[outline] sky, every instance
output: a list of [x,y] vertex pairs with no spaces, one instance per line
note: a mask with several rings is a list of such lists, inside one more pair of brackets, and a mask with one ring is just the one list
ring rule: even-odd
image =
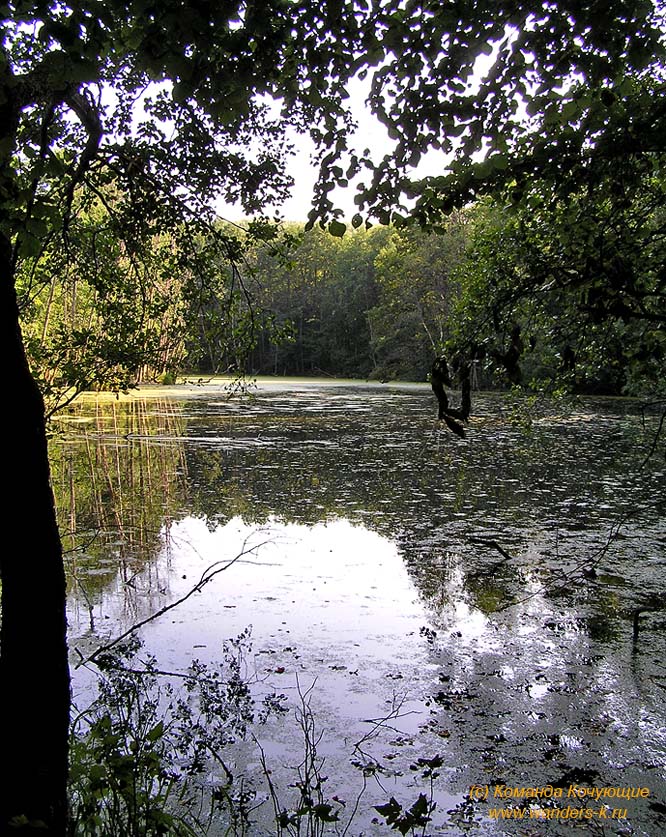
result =
[[[268,212],[277,211],[287,221],[305,222],[311,207],[313,190],[317,175],[317,170],[313,163],[314,145],[310,137],[293,133],[289,138],[294,144],[297,152],[288,160],[287,171],[294,181],[289,199],[283,204],[269,207]],[[383,125],[373,116],[365,102],[370,86],[369,80],[362,82],[356,79],[352,81],[348,89],[350,94],[349,104],[358,126],[357,130],[350,139],[350,147],[360,149],[371,148],[374,157],[378,159],[391,152],[394,145]],[[335,190],[332,195],[335,205],[344,212],[344,220],[348,222],[359,211],[353,200],[356,193],[353,182],[347,188]],[[220,215],[228,220],[239,221],[246,217],[241,206],[221,203],[217,207]]]
[[[285,221],[305,222],[311,207],[313,189],[317,175],[316,167],[311,162],[315,146],[308,136],[294,134],[289,139],[294,142],[297,151],[287,164],[287,170],[294,182],[290,197],[281,205],[269,207],[268,214],[276,210]],[[353,79],[348,86],[350,108],[358,127],[350,139],[349,146],[358,150],[371,149],[373,159],[379,161],[387,154],[391,154],[395,144],[389,137],[386,129],[374,116],[366,102],[370,89],[371,80],[369,75],[365,80]],[[336,208],[343,210],[343,220],[349,223],[359,208],[353,203],[356,193],[353,180],[347,188],[334,190],[330,195]],[[414,174],[419,177],[442,174],[449,158],[442,152],[433,150],[424,154]],[[479,85],[496,58],[497,50],[496,44],[491,54],[480,54],[476,62],[472,80],[472,87]],[[220,215],[228,220],[240,221],[247,216],[239,205],[219,204],[217,208]]]

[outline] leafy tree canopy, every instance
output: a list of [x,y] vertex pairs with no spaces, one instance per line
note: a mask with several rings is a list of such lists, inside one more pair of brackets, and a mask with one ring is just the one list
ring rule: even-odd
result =
[[[423,23],[416,31],[408,12],[412,3],[389,14],[383,44],[391,44],[392,53],[373,78],[371,103],[397,142],[395,157],[374,167],[372,184],[362,202],[379,212],[389,196],[396,203],[404,192],[417,198],[415,215],[423,223],[436,223],[441,214],[481,193],[515,180],[517,187],[538,176],[559,184],[566,194],[602,161],[617,160],[627,154],[664,148],[664,7],[647,2],[618,2],[423,4]],[[449,171],[439,176],[417,180],[404,175],[403,164],[414,164],[429,147],[455,154]],[[490,53],[491,68],[479,79],[478,56]],[[396,21],[405,13],[402,30]]]
[[[495,182],[541,174],[563,179],[593,158],[654,147],[662,142],[664,113],[662,9],[642,0],[535,2],[340,2],[321,4],[280,0],[241,3],[99,2],[17,2],[4,5],[0,65],[0,106],[2,110],[3,222],[14,235],[20,230],[23,252],[33,253],[54,222],[66,223],[76,188],[85,179],[113,178],[133,194],[134,206],[150,216],[160,195],[187,197],[189,207],[208,207],[212,196],[241,200],[248,211],[258,210],[267,199],[283,196],[289,185],[283,173],[286,126],[311,134],[319,150],[321,170],[311,221],[334,214],[330,191],[366,171],[370,179],[361,185],[358,200],[361,209],[385,221],[408,193],[417,197],[416,216],[427,222]],[[395,153],[378,162],[347,147],[351,117],[345,105],[347,81],[372,71],[369,104],[396,142]],[[432,179],[410,180],[409,169],[432,147],[456,154],[450,171]],[[486,53],[493,64],[479,79],[477,60]],[[471,162],[482,148],[489,152],[483,161]]]
[[[356,183],[359,212],[351,223],[357,228],[367,217],[398,224],[408,219],[445,233],[449,211],[488,190],[531,212],[537,191],[550,190],[550,201],[565,201],[584,186],[593,194],[643,188],[645,166],[664,142],[664,9],[650,2],[438,2],[261,2],[206,3],[90,2],[14,2],[3,6],[0,60],[0,229],[10,250],[9,273],[23,262],[20,305],[29,306],[40,286],[55,280],[43,262],[97,266],[110,235],[121,244],[114,261],[140,274],[142,261],[155,249],[155,237],[171,230],[178,256],[161,262],[196,277],[188,286],[211,287],[210,264],[239,260],[245,243],[272,234],[262,222],[241,238],[217,227],[204,261],[194,242],[200,233],[210,237],[215,200],[239,201],[250,214],[285,197],[291,184],[284,170],[295,131],[312,137],[321,167],[309,223],[319,222],[339,237],[346,230],[331,194],[335,187]],[[368,76],[370,84],[368,104],[395,142],[394,153],[376,161],[371,150],[349,148],[353,119],[348,106],[348,82]],[[413,167],[433,148],[444,155],[441,175],[417,179]],[[107,342],[105,369],[123,362],[121,345],[133,343],[125,328],[125,339]],[[100,232],[89,226],[91,210],[105,219]],[[142,322],[151,315],[147,309],[134,314]],[[613,186],[620,169],[623,183]]]
[[631,155],[615,162],[612,169],[563,198],[555,185],[537,181],[527,188],[517,211],[497,204],[480,205],[475,214],[475,233],[463,270],[453,318],[454,330],[452,342],[460,348],[474,343],[494,346],[500,334],[517,322],[522,326],[525,351],[525,384],[533,377],[556,378],[577,389],[663,395],[664,361],[666,357],[665,182],[663,154]]

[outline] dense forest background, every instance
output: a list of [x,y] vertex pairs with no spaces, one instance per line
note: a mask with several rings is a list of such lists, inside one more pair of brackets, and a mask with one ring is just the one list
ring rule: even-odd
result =
[[[653,154],[630,174],[631,186],[623,200],[610,202],[603,182],[595,192],[587,187],[559,202],[538,187],[523,209],[514,208],[510,191],[505,202],[486,199],[450,213],[434,232],[407,225],[358,225],[339,235],[294,223],[217,224],[207,234],[167,233],[150,238],[147,258],[135,259],[132,240],[119,228],[106,200],[90,196],[82,202],[70,223],[70,252],[55,249],[21,273],[19,285],[28,353],[53,409],[83,389],[124,388],[146,381],[174,382],[182,374],[298,375],[424,381],[435,356],[463,352],[473,359],[472,385],[499,388],[519,384],[539,388],[553,384],[578,392],[602,394],[655,394],[663,387],[664,338],[665,189],[661,155]],[[614,171],[612,189],[622,189],[622,179]]]

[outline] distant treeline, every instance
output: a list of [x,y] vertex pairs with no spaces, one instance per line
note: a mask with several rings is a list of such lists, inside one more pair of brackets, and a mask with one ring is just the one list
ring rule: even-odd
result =
[[[483,202],[450,215],[436,232],[379,226],[349,230],[340,238],[318,228],[305,232],[302,225],[286,225],[287,242],[283,248],[258,248],[249,254],[252,296],[257,313],[245,363],[249,375],[317,375],[386,380],[426,380],[434,359],[443,353],[453,362],[462,355],[473,362],[473,384],[481,388],[503,388],[518,384],[534,387],[553,386],[579,392],[606,394],[656,393],[663,384],[666,325],[658,296],[648,297],[643,288],[652,284],[663,247],[638,253],[633,242],[616,237],[604,245],[606,264],[596,260],[595,252],[587,252],[564,221],[563,241],[557,242],[557,224],[548,227],[548,218],[525,219],[491,202]],[[204,373],[222,369],[228,358],[211,353],[198,353],[197,368]],[[621,259],[626,271],[620,294],[609,276]],[[638,299],[638,311],[628,308]]]
[[425,381],[434,359],[444,353],[452,362],[473,362],[473,384],[482,388],[550,384],[576,391],[608,394],[658,392],[663,389],[666,348],[666,300],[664,294],[665,232],[658,197],[666,194],[661,177],[647,181],[624,206],[624,219],[617,219],[617,206],[572,197],[565,210],[542,200],[536,212],[517,211],[488,200],[452,213],[427,233],[414,226],[376,226],[330,232],[297,224],[274,225],[263,221],[238,226],[220,222],[207,228],[153,236],[140,261],[131,226],[117,224],[107,202],[89,201],[70,223],[67,253],[55,243],[37,265],[26,261],[19,290],[25,338],[33,369],[53,409],[84,389],[124,389],[141,380],[175,381],[179,374],[243,373],[247,375],[294,375]]

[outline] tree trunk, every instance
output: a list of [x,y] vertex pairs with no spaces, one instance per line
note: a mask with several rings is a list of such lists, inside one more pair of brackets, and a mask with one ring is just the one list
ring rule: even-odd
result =
[[[50,480],[43,400],[30,373],[22,341],[13,276],[11,243],[0,231],[0,350],[4,365],[4,383],[9,400],[4,409],[5,450],[11,450],[3,464],[5,490],[4,509],[8,525],[5,536],[12,545],[2,551],[2,619],[0,635],[0,752],[4,769],[0,797],[0,835],[15,834],[65,835],[67,824],[67,782],[70,687],[66,637],[66,588],[62,553]],[[24,824],[23,828],[12,828],[11,822]]]

